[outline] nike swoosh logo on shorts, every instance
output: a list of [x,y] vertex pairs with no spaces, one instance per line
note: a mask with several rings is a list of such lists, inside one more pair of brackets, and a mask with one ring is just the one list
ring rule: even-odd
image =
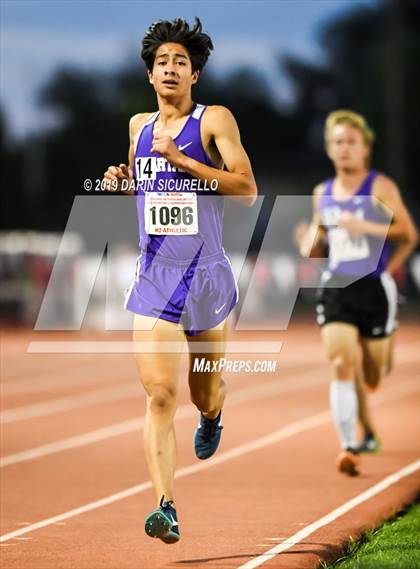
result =
[[186,148],[192,144],[192,141],[184,145],[178,147],[179,150],[182,151]]
[[225,302],[222,306],[214,311],[216,315],[220,313],[220,312],[226,305],[226,304]]

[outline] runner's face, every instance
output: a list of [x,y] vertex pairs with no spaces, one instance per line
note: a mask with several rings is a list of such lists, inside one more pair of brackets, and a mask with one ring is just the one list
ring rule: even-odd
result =
[[339,124],[334,127],[330,134],[327,146],[327,153],[336,168],[354,171],[366,168],[366,160],[370,153],[370,147],[366,145],[361,131],[353,126],[346,124]]
[[163,97],[182,96],[189,95],[191,90],[192,85],[196,83],[198,79],[199,71],[193,72],[190,58],[187,50],[182,45],[175,43],[165,43],[158,48],[155,58],[152,72],[148,72],[150,82],[154,87],[156,92]]

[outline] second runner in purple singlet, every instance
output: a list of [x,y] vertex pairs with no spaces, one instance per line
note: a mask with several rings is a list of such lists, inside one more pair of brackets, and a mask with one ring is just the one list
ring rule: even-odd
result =
[[[328,268],[324,273],[318,294],[317,317],[325,350],[331,366],[330,404],[341,448],[336,464],[339,471],[350,476],[358,475],[361,453],[380,451],[380,443],[367,402],[366,392],[375,390],[384,376],[390,371],[392,359],[392,336],[396,327],[397,289],[392,275],[399,269],[417,242],[417,232],[397,187],[390,178],[369,168],[374,135],[364,117],[350,110],[337,110],[328,115],[325,125],[325,140],[327,153],[334,167],[335,176],[315,187],[313,195],[313,219],[310,225],[297,227],[296,236],[302,256],[323,256],[324,245],[328,247]],[[358,443],[356,430],[358,418],[363,430],[362,440]]]

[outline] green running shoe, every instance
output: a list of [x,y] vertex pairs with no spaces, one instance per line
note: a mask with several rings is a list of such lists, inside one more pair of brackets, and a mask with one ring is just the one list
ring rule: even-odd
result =
[[145,533],[151,537],[160,539],[165,543],[170,544],[178,542],[180,538],[179,528],[176,511],[173,505],[173,501],[164,501],[164,496],[162,496],[159,507],[150,513],[145,519]]
[[203,460],[212,456],[216,451],[219,445],[221,436],[221,432],[223,428],[221,424],[221,410],[215,419],[209,419],[201,413],[200,416],[200,421],[194,436],[194,447],[197,458]]

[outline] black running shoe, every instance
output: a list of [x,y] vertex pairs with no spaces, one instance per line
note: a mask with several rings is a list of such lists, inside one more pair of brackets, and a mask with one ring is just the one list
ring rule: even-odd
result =
[[157,538],[168,544],[176,543],[180,538],[179,528],[178,523],[176,510],[173,506],[173,501],[164,501],[164,496],[162,496],[159,507],[148,515],[145,520],[145,531],[150,537]]
[[354,450],[358,453],[370,453],[372,454],[379,453],[381,449],[381,443],[379,437],[373,433],[366,433],[364,437],[360,443],[356,446]]
[[194,441],[195,453],[198,458],[203,460],[212,456],[218,448],[221,436],[221,432],[223,428],[220,423],[221,419],[221,410],[215,419],[209,419],[201,413],[200,418],[200,422],[195,432]]

